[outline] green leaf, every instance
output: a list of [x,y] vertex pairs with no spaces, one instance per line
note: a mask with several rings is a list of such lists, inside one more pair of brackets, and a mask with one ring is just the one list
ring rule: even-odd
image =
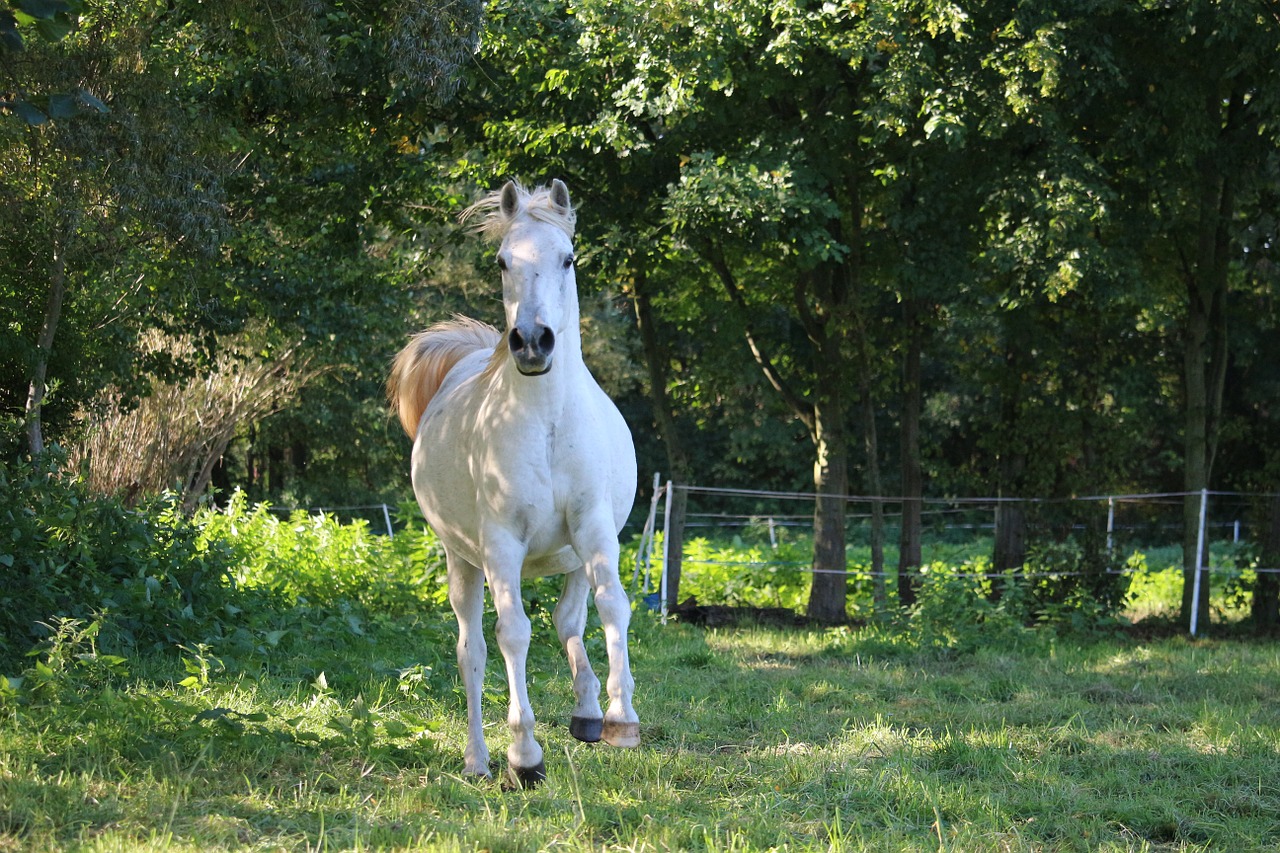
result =
[[61,40],[70,33],[74,25],[70,19],[64,16],[37,21],[36,29],[43,39],[49,42],[56,42]]
[[71,118],[79,112],[79,103],[77,97],[69,94],[54,94],[48,98],[48,113],[51,119]]
[[38,126],[42,125],[48,121],[48,116],[42,111],[25,100],[18,100],[10,103],[10,107],[21,119],[31,126]]
[[70,4],[61,0],[17,0],[17,10],[37,20],[46,20],[71,11]]
[[205,710],[199,713],[193,718],[193,722],[199,722],[215,720],[220,720],[236,713],[233,709],[222,707],[216,707]]
[[83,107],[101,113],[106,113],[110,110],[105,103],[95,96],[85,90],[81,90],[78,94],[79,103]]

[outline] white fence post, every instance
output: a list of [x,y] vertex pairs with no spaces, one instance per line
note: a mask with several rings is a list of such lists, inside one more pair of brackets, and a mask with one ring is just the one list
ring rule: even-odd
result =
[[1106,546],[1109,558],[1113,555],[1114,549],[1114,536],[1115,508],[1114,495],[1107,498],[1108,504],[1108,512],[1106,534]]
[[661,493],[660,488],[660,472],[655,472],[649,513],[641,535],[641,539],[638,545],[635,570],[633,574],[632,585],[634,586],[639,577],[642,563],[645,571],[643,590],[648,593],[651,580],[651,560],[657,505]]
[[1197,636],[1199,603],[1202,592],[1202,585],[1201,578],[1204,560],[1204,549],[1206,530],[1208,490],[1202,488],[1199,517],[1196,551],[1194,564],[1195,568],[1193,583],[1192,606],[1190,618],[1190,633],[1193,638]]
[[664,515],[664,537],[662,549],[663,559],[663,564],[660,582],[660,598],[662,623],[665,624],[668,615],[667,600],[667,578],[668,556],[670,523],[673,495],[673,482],[668,480],[666,486],[666,495]]

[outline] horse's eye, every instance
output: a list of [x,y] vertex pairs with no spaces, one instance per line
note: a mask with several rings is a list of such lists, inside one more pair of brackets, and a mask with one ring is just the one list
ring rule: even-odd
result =
[[506,260],[503,256],[499,255],[497,258],[497,262],[500,270],[505,272],[508,268],[508,264]]
[[567,270],[571,268],[575,261],[575,257],[571,254],[566,257],[563,263],[563,267]]

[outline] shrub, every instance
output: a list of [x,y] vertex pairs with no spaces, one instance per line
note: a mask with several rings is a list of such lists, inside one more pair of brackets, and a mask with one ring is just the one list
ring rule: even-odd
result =
[[355,604],[378,613],[401,613],[444,604],[447,600],[443,551],[433,533],[422,524],[410,524],[393,537],[374,533],[363,520],[344,525],[331,515],[294,511],[283,517],[265,503],[250,507],[242,492],[235,492],[224,510],[202,510],[195,518],[203,542],[227,548],[234,556],[233,582],[241,588],[273,591],[286,605],[301,604],[321,607]]
[[721,603],[734,606],[774,606],[798,610],[804,607],[809,585],[808,571],[812,561],[811,546],[804,542],[780,543],[775,549],[766,544],[748,544],[739,536],[722,545],[700,537],[685,541],[683,563],[688,567],[682,574],[680,595],[682,599],[692,596],[702,603]]
[[1030,549],[1027,562],[1028,576],[1025,580],[1025,593],[1029,619],[1079,632],[1088,632],[1115,625],[1128,596],[1132,575],[1121,572],[1109,571],[1107,556],[1099,549],[1068,538],[1059,542],[1042,543]]
[[0,527],[6,534],[0,545],[0,562],[7,580],[0,592],[0,660],[13,663],[50,631],[47,626],[66,619],[101,621],[100,643],[112,649],[174,644],[211,628],[231,594],[226,582],[232,554],[222,543],[207,540],[180,511],[173,495],[163,495],[131,510],[112,498],[92,494],[80,478],[61,469],[53,456],[41,462],[0,462]]
[[923,567],[916,603],[909,610],[907,623],[903,628],[908,638],[921,651],[967,654],[983,647],[1015,647],[1028,636],[1024,624],[1026,601],[1019,587],[1003,581],[1005,589],[997,602],[990,595],[991,583],[985,576],[986,565],[980,563],[963,567],[959,570],[939,564]]

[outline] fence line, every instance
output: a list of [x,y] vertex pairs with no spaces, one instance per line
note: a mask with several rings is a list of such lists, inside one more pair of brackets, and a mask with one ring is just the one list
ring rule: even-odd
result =
[[[380,510],[385,526],[386,535],[390,538],[395,537],[389,505],[382,503],[380,504],[348,506],[287,507],[265,505],[268,511],[290,515],[295,512],[301,511],[310,514],[335,514],[340,512],[349,513],[354,511],[375,510]],[[372,524],[369,529],[374,530]]]
[[[1236,571],[1234,567],[1215,566],[1204,562],[1205,547],[1211,527],[1230,527],[1233,542],[1240,542],[1241,521],[1211,522],[1208,511],[1209,497],[1223,497],[1275,499],[1280,493],[1248,493],[1205,489],[1198,492],[1155,492],[1058,498],[988,497],[916,498],[845,495],[826,496],[849,504],[886,503],[948,504],[949,508],[926,511],[926,515],[940,516],[974,511],[982,507],[994,508],[1012,503],[1036,505],[1063,505],[1107,502],[1106,551],[1113,554],[1116,533],[1125,530],[1151,529],[1151,525],[1116,526],[1116,504],[1154,504],[1167,507],[1180,506],[1186,497],[1200,497],[1196,567],[1194,572],[1190,629],[1193,637],[1199,632],[1197,623],[1202,577],[1209,572]],[[666,510],[663,517],[662,570],[659,582],[661,607],[664,619],[667,613],[667,543],[670,539],[671,497],[676,488],[694,494],[731,498],[755,498],[786,501],[816,501],[817,493],[717,487],[664,483],[656,472],[652,500],[637,556],[634,582],[644,568],[645,590],[649,591],[658,502],[665,496]],[[683,526],[716,526],[716,520],[741,522],[734,526],[767,525],[771,543],[776,547],[775,528],[803,526],[803,516],[787,513],[687,513]],[[818,569],[809,564],[792,561],[717,561],[688,559],[681,555],[682,566],[739,566],[746,568],[778,566],[809,573],[847,574],[862,577],[897,577],[897,571],[858,571]],[[986,579],[1013,578],[1059,578],[1092,575],[1138,575],[1138,569],[1108,567],[1101,572],[1020,569],[1004,573],[980,572],[954,572],[954,576]],[[1280,574],[1280,567],[1249,567],[1257,574]],[[947,528],[995,528],[995,523],[951,525]],[[861,514],[845,518],[867,519],[871,514]],[[1066,529],[1082,529],[1085,525],[1074,524]],[[1164,526],[1168,529],[1181,529],[1181,524]]]

